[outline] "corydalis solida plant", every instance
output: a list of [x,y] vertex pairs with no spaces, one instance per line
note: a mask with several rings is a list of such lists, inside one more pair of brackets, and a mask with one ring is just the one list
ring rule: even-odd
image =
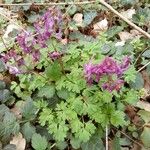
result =
[[[34,30],[32,33],[28,32],[24,32],[20,33],[17,37],[17,41],[19,45],[22,49],[22,52],[18,53],[16,50],[11,50],[5,54],[1,54],[2,59],[5,63],[7,68],[11,74],[18,74],[26,72],[24,70],[23,72],[21,66],[25,65],[25,62],[24,57],[27,55],[32,57],[33,62],[38,62],[40,59],[41,54],[40,52],[40,48],[43,48],[48,47],[46,43],[49,38],[53,37],[58,40],[60,40],[62,35],[62,31],[61,27],[62,23],[62,16],[61,12],[57,9],[52,8],[45,12],[34,24]],[[12,60],[14,61],[10,61],[10,59]],[[52,59],[54,58],[49,57]]]
[[[130,63],[130,59],[129,57],[125,57],[123,60],[123,63],[120,64],[115,60],[111,57],[106,57],[103,61],[98,64],[93,64],[90,62],[84,66],[84,69],[85,77],[88,83],[91,84],[95,82],[98,83],[101,79],[102,77],[107,76],[108,76],[108,81],[102,84],[103,89],[107,89],[109,91],[117,90],[117,92],[124,83],[123,76],[122,78],[124,71],[126,71],[127,70]],[[112,76],[116,75],[116,79],[114,81]]]

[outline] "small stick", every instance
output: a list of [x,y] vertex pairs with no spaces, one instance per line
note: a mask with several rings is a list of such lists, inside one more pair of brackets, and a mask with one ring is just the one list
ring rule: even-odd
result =
[[84,1],[82,2],[67,2],[53,3],[17,3],[13,4],[9,3],[5,4],[5,3],[0,4],[0,6],[29,6],[33,4],[37,6],[52,6],[57,5],[55,6],[60,5],[70,5],[74,4],[77,5],[81,5],[94,3],[97,1]]
[[118,16],[128,24],[137,30],[148,38],[150,39],[150,34],[149,34],[133,23],[128,19],[122,15],[117,11],[110,5],[103,0],[99,0],[99,2],[110,10]]
[[[133,142],[140,146],[142,149],[143,147],[144,146],[133,139],[125,133],[119,130],[118,130],[121,134],[125,136]],[[116,130],[117,130],[117,129],[116,128]]]
[[106,145],[106,150],[108,150],[108,126],[106,124],[106,136],[105,141],[106,139],[106,144],[105,147]]
[[149,65],[150,63],[150,61],[147,63],[142,67],[137,71],[139,72]]

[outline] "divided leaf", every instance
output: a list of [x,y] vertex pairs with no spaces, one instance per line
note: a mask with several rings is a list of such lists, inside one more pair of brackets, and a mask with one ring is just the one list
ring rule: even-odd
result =
[[31,141],[32,143],[32,147],[36,150],[46,150],[46,149],[48,145],[47,139],[43,136],[42,136],[39,134],[35,133],[32,137],[32,141]]
[[40,88],[39,93],[38,91],[38,96],[42,98],[43,97],[49,98],[48,99],[53,97],[55,93],[55,87],[52,85],[45,85],[44,87]]
[[93,135],[95,136],[92,136],[88,142],[82,144],[81,146],[82,150],[104,150],[105,148],[101,139],[98,135]]

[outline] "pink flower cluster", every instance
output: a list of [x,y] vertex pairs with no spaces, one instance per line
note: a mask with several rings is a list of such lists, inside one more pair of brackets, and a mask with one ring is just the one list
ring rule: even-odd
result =
[[36,46],[37,45],[42,48],[48,47],[47,46],[46,42],[50,37],[54,37],[59,40],[59,38],[60,40],[62,35],[61,28],[62,16],[60,11],[56,9],[50,9],[42,15],[34,24],[34,33],[28,33],[24,32],[19,35],[18,34],[17,41],[22,49],[23,49],[23,52],[26,53],[31,54],[34,61],[38,61],[40,58],[40,54],[41,56],[39,49],[35,48]]
[[57,51],[52,51],[54,52],[50,52],[48,55],[49,59],[50,57],[52,61],[53,59],[53,61],[58,59],[63,55],[61,53]]
[[[119,63],[111,57],[106,57],[103,61],[98,64],[93,64],[90,62],[84,66],[84,71],[85,77],[88,83],[91,84],[95,82],[97,82],[98,83],[103,76],[108,76],[109,78],[109,80],[102,85],[103,89],[106,89],[110,91],[117,90],[121,89],[119,88],[120,86],[118,85],[122,85],[124,82],[122,78],[123,73],[127,70],[130,63],[130,58],[128,57],[126,57],[123,59],[123,63]],[[112,76],[112,75],[116,75],[117,79],[118,80],[113,81]]]
[[[55,9],[51,8],[40,17],[34,24],[34,31],[33,33],[23,32],[19,35],[17,37],[17,41],[19,45],[22,49],[23,50],[19,55],[15,50],[11,50],[6,53],[1,54],[1,58],[6,65],[6,66],[11,74],[18,74],[22,72],[19,67],[25,64],[24,58],[24,54],[30,55],[34,62],[38,62],[40,58],[41,54],[39,49],[47,47],[47,43],[46,45],[47,40],[51,37],[55,37],[56,39],[60,40],[62,35],[61,29],[62,21],[62,16],[61,12],[57,9]],[[54,60],[58,57],[59,57],[59,54],[56,54],[55,52],[52,54],[48,54],[51,59]],[[12,60],[13,58],[14,63],[15,61],[14,66],[13,66],[9,64],[10,60]]]

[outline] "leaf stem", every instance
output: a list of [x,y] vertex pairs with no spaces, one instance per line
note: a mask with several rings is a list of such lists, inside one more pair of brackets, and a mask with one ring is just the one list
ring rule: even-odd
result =
[[150,61],[147,63],[142,67],[137,71],[139,72],[149,65],[150,63]]
[[107,124],[105,129],[106,131],[106,138],[105,136],[106,143],[105,148],[106,146],[106,150],[108,150],[108,126]]

